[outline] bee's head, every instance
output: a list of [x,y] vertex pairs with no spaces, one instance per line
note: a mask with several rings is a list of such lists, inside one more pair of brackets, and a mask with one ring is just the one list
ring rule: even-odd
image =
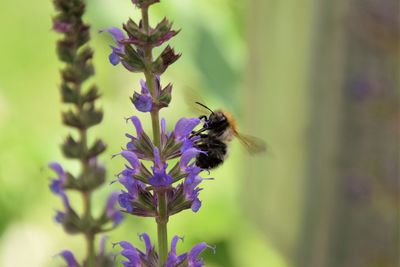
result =
[[212,129],[215,128],[225,127],[225,126],[228,122],[226,117],[224,113],[221,110],[217,110],[210,114],[207,122],[207,126]]

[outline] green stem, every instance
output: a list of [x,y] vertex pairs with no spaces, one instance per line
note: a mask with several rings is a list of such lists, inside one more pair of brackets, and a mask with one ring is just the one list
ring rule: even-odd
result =
[[[92,230],[89,226],[85,234],[86,243],[87,247],[86,266],[89,267],[95,267],[95,250],[94,246],[95,238],[94,233],[93,235]],[[82,191],[83,203],[83,218],[87,223],[91,223],[92,218],[91,209],[91,191]],[[87,143],[87,129],[80,129],[80,140],[83,145],[85,152],[88,146]],[[81,158],[82,174],[86,173],[86,172],[89,167],[89,160],[85,157]],[[83,105],[79,103],[78,108],[80,114],[83,110]],[[80,85],[78,89],[80,93]]]
[[159,256],[160,262],[159,261],[160,266],[163,266],[167,258],[168,250],[169,252],[168,243],[168,235],[167,231],[168,215],[167,204],[166,193],[164,192],[158,192],[158,217],[156,220],[157,223],[158,241]]
[[[162,267],[166,261],[167,255],[169,250],[168,245],[168,235],[167,231],[168,215],[168,205],[165,191],[156,191],[158,202],[158,216],[156,217],[158,238],[158,246],[159,262],[159,266]],[[152,47],[145,47],[144,50],[145,66],[145,70],[144,74],[146,79],[146,83],[151,94],[153,98],[153,102],[157,102],[155,88],[155,77],[152,71]],[[153,139],[154,145],[160,149],[160,132],[159,111],[160,110],[156,109],[151,112],[152,127],[153,133]],[[142,10],[142,19],[143,27],[148,34],[150,30],[148,14],[148,7],[144,7]]]

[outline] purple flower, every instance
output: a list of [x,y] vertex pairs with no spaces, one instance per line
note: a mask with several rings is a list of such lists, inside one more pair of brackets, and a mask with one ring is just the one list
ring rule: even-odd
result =
[[154,148],[154,165],[152,168],[153,172],[153,176],[149,178],[149,183],[154,186],[157,187],[168,186],[173,182],[173,178],[165,172],[168,165],[164,162],[162,162],[160,156],[158,148]]
[[128,190],[128,192],[122,191],[122,192],[118,197],[118,201],[121,207],[125,209],[126,209],[127,212],[132,213],[134,210],[133,202],[137,200],[139,195],[140,189],[144,189],[144,184],[137,180],[129,176],[125,175],[123,175],[123,176],[119,178],[119,182]]
[[56,162],[53,162],[49,164],[49,168],[51,168],[58,176],[58,177],[51,180],[50,188],[53,193],[60,196],[62,200],[64,206],[65,212],[59,211],[57,211],[55,218],[57,222],[61,223],[66,214],[66,212],[70,212],[71,208],[68,198],[63,188],[63,186],[67,180],[67,176],[65,172],[60,164]]
[[204,242],[203,242],[194,246],[188,254],[188,266],[191,267],[200,267],[204,265],[204,263],[202,259],[198,259],[199,254],[203,251],[208,247],[210,247]]
[[134,97],[133,95],[132,101],[137,110],[141,111],[142,112],[149,112],[151,111],[153,106],[152,97],[148,89],[146,82],[143,80],[140,81],[141,85],[141,94],[134,92]]
[[128,261],[121,261],[122,264],[126,267],[140,267],[140,258],[139,251],[132,245],[128,242],[126,241],[123,241],[116,243],[121,246],[123,250],[120,253],[121,255],[125,257]]
[[201,153],[201,151],[199,149],[195,148],[188,148],[182,153],[181,158],[179,164],[180,168],[182,172],[189,172],[193,170],[193,164],[189,165],[190,161],[195,158],[196,158],[199,153]]
[[196,118],[182,118],[176,123],[174,131],[174,135],[176,139],[177,140],[182,142],[188,139],[189,136],[195,127],[200,123],[200,119]]
[[50,169],[51,169],[57,174],[57,178],[52,179],[51,182],[50,186],[49,186],[52,192],[59,195],[64,193],[63,190],[63,186],[65,183],[67,179],[67,176],[64,170],[60,164],[56,162],[53,162],[48,165]]
[[138,137],[139,139],[144,132],[143,128],[139,119],[137,116],[133,116],[129,118],[134,125],[136,130],[137,135],[137,139]]
[[139,160],[136,154],[133,152],[127,150],[123,150],[121,153],[122,156],[130,163],[131,167],[131,168],[129,167],[127,168],[133,172],[129,174],[135,174],[139,172],[141,165]]
[[63,250],[59,255],[63,257],[67,264],[67,267],[78,267],[81,265],[79,265],[71,251],[67,250]]
[[202,169],[195,167],[194,166],[195,169],[190,173],[188,177],[186,177],[184,182],[183,184],[185,199],[192,202],[191,208],[193,212],[197,212],[200,208],[201,206],[201,202],[198,197],[199,193],[202,189],[197,187],[201,182],[203,179],[197,175],[200,171]]
[[122,264],[126,267],[138,267],[143,266],[142,263],[146,266],[157,266],[155,265],[149,265],[149,262],[151,262],[151,258],[157,258],[155,257],[151,257],[155,252],[150,240],[149,236],[145,233],[143,233],[143,234],[139,236],[140,240],[144,241],[146,249],[145,253],[134,247],[133,245],[126,241],[122,241],[115,244],[116,245],[120,245],[123,249],[120,253],[121,255],[125,257],[128,261],[121,261]]
[[122,212],[117,209],[116,209],[115,205],[119,197],[119,194],[115,192],[111,193],[107,201],[106,208],[106,213],[107,217],[113,221],[113,227],[117,226],[123,219],[123,217]]
[[204,263],[202,259],[198,259],[199,254],[203,251],[208,247],[211,248],[207,244],[203,242],[196,245],[191,249],[189,253],[184,253],[178,256],[176,254],[176,245],[180,238],[178,236],[174,236],[171,243],[171,250],[168,255],[165,267],[174,267],[179,265],[183,263],[184,262],[187,264],[182,266],[195,267],[200,267],[204,265]]
[[107,29],[107,33],[108,31],[112,36],[117,46],[110,46],[112,50],[111,54],[109,56],[109,60],[111,64],[115,66],[116,65],[120,63],[120,58],[118,54],[120,54],[124,53],[124,46],[119,42],[124,39],[125,39],[125,36],[122,30],[118,28],[114,27],[110,27],[112,28]]
[[196,118],[182,118],[176,123],[173,134],[174,132],[175,140],[178,142],[183,143],[179,151],[183,153],[186,150],[192,148],[194,143],[194,139],[193,138],[189,138],[191,133],[196,126],[200,123],[200,119]]

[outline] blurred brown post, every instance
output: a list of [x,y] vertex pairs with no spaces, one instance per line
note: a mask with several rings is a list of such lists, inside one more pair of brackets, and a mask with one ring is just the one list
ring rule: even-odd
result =
[[399,28],[400,24],[399,2],[395,0],[369,1],[316,1],[316,16],[311,77],[311,92],[312,102],[310,106],[311,123],[309,133],[309,158],[306,192],[305,218],[298,245],[297,267],[392,267],[399,266],[399,156]]
[[[269,241],[276,245],[289,260],[289,266],[310,267],[391,267],[400,266],[399,257],[399,202],[400,102],[399,53],[400,28],[399,0],[354,0],[325,0],[301,1],[249,0],[248,29],[250,61],[247,78],[248,119],[253,128],[263,124],[259,129],[272,149],[273,160],[252,159],[250,164],[252,171],[246,181],[247,190],[253,190],[255,196],[247,196],[254,203],[258,202],[258,209],[249,213],[265,232]],[[280,145],[277,133],[284,137],[290,130],[307,140],[304,149],[304,160],[292,155],[298,151]],[[303,171],[298,162],[305,165],[304,172],[298,172],[298,180],[280,176],[271,177],[268,172],[282,162],[282,158],[286,160],[285,166],[288,170]],[[276,38],[285,37],[290,30],[290,34],[302,33],[294,38],[287,37],[288,43],[279,44]],[[296,117],[308,128],[302,137],[301,127],[292,119]],[[289,86],[291,90],[285,102],[279,98]],[[300,205],[293,205],[294,197],[301,189]],[[293,109],[306,104],[306,120],[301,109]],[[301,75],[308,78],[307,90],[302,82]],[[285,49],[292,57],[291,61],[281,51]],[[282,116],[280,108],[287,110],[290,115]],[[281,24],[296,24],[295,30]],[[292,65],[300,62],[303,72]],[[307,35],[307,25],[311,25],[312,34]],[[286,191],[279,185],[283,180],[286,185]],[[298,207],[299,215],[291,208]],[[307,24],[309,18],[305,14],[312,18],[312,23]],[[282,119],[280,124],[273,122]]]

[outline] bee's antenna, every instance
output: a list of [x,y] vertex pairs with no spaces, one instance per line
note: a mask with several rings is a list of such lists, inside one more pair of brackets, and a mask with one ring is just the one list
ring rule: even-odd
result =
[[195,103],[205,108],[211,112],[213,114],[214,114],[213,110],[212,110],[205,105],[201,103],[196,101]]

